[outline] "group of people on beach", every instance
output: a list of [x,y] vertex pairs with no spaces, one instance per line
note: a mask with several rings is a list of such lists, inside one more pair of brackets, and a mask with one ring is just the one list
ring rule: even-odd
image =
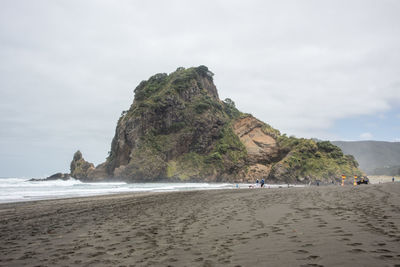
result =
[[265,183],[265,180],[263,179],[261,179],[261,183],[257,178],[256,183],[256,187],[260,187],[263,188]]
[[[264,188],[265,182],[264,178],[259,181],[259,179],[256,179],[255,185],[249,185],[249,188],[260,188],[258,187]],[[369,181],[368,177],[364,176],[366,177],[361,177],[361,178],[358,182],[357,180],[357,185],[364,184],[369,184]],[[316,183],[317,186],[319,186],[321,181],[317,180]],[[392,176],[392,182],[396,181],[395,180],[394,176],[393,178]],[[332,180],[332,184],[335,184],[334,180],[333,182]],[[289,185],[288,183],[288,187],[289,189]],[[310,184],[308,185],[311,185],[311,181]],[[237,186],[238,188],[238,185]]]
[[264,188],[265,182],[264,178],[263,180],[262,178],[260,182],[257,178],[256,181],[255,185],[251,184],[250,186],[249,184],[249,188],[260,188],[258,187]]

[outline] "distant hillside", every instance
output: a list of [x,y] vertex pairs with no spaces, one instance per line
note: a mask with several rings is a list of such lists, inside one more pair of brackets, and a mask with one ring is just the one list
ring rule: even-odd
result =
[[352,142],[338,141],[333,141],[332,143],[337,146],[341,148],[345,154],[350,154],[354,156],[360,165],[360,168],[368,174],[383,175],[400,175],[400,142],[367,141],[356,141]]

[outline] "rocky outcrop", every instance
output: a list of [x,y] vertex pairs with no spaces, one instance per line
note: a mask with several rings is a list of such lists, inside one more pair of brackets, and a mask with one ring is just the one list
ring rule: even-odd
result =
[[71,176],[77,179],[87,179],[88,177],[89,172],[93,171],[95,168],[93,164],[84,160],[82,154],[79,150],[74,154],[73,159],[70,165]]
[[69,173],[57,173],[45,178],[33,178],[27,181],[50,181],[59,180],[63,180],[65,181],[70,179],[71,177]]
[[[155,179],[162,178],[168,166],[167,162],[189,152],[207,153],[213,142],[217,138],[221,128],[227,122],[222,114],[212,114],[210,104],[219,101],[216,88],[212,81],[211,73],[206,68],[203,73],[200,69],[186,70],[181,68],[171,75],[158,74],[143,82],[135,90],[135,99],[130,109],[122,115],[118,122],[115,135],[112,142],[110,156],[107,161],[107,168],[111,176],[122,177],[130,176],[143,177],[151,176]],[[154,147],[158,145],[163,147]]]
[[[106,162],[106,167],[108,175],[117,179],[154,181],[167,179],[172,180],[215,180],[226,171],[217,166],[217,160],[224,161],[227,165],[232,160],[231,156],[222,155],[216,147],[223,136],[232,131],[228,126],[231,119],[224,110],[225,104],[219,100],[217,90],[213,82],[212,73],[204,66],[187,69],[180,68],[172,74],[158,74],[143,82],[135,90],[135,99],[129,110],[123,113],[117,124],[115,135],[112,142],[110,154]],[[233,146],[226,144],[228,148],[222,154],[226,154]],[[226,140],[231,142],[239,140]]]
[[237,110],[233,101],[229,99],[221,101],[213,81],[213,73],[204,66],[186,69],[180,68],[170,74],[157,74],[142,82],[135,89],[134,101],[128,110],[123,112],[118,121],[109,156],[106,161],[95,168],[92,164],[84,160],[80,151],[76,152],[71,163],[71,176],[88,181],[97,181],[106,179],[132,182],[141,181],[173,181],[248,182],[264,178],[271,182],[306,182],[318,180],[339,180],[342,173],[356,174],[360,173],[353,158],[346,156],[332,144],[318,143],[312,140],[288,137],[272,127],[248,114],[244,114]]

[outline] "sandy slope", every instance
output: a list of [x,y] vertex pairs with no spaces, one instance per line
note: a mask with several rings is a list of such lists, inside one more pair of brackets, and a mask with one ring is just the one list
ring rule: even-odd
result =
[[73,266],[216,266],[400,266],[400,183],[339,188],[335,186],[302,188],[256,189],[186,192],[136,196],[125,195],[83,198],[0,205],[0,266]]

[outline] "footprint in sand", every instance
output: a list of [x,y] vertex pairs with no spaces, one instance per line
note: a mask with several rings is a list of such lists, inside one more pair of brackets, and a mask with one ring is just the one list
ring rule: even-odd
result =
[[102,255],[105,255],[106,253],[102,251],[98,251],[98,252],[88,254],[88,257],[93,258],[95,258]]
[[361,243],[356,243],[358,242],[354,243],[349,243],[346,245],[351,246],[359,246],[363,244]]
[[[269,235],[269,234],[265,232],[263,233],[262,233],[255,235],[257,239],[262,238],[268,237]],[[245,239],[249,239],[247,238],[240,238],[241,240]]]
[[325,267],[322,265],[316,264],[310,263],[312,264],[308,263],[310,264],[301,265],[301,267],[312,267],[310,266],[317,267]]
[[298,250],[294,252],[297,254],[305,254],[310,253],[306,250]]
[[210,260],[205,260],[203,266],[204,267],[209,267],[214,266],[213,262]]
[[346,237],[349,236],[353,236],[353,234],[351,233],[345,233],[340,236],[342,236]]
[[380,255],[379,258],[382,259],[390,259],[394,257],[391,255]]
[[228,264],[232,262],[228,259],[220,259],[217,261],[221,263]]
[[354,249],[352,249],[348,252],[353,253],[365,253],[366,251],[362,249],[356,248]]
[[298,236],[296,235],[294,235],[292,236],[287,237],[289,238],[291,242],[299,243],[302,241],[298,240]]
[[378,249],[374,251],[371,252],[378,253],[391,253],[391,251],[387,249]]
[[340,229],[339,230],[335,230],[334,233],[344,233],[344,231]]

